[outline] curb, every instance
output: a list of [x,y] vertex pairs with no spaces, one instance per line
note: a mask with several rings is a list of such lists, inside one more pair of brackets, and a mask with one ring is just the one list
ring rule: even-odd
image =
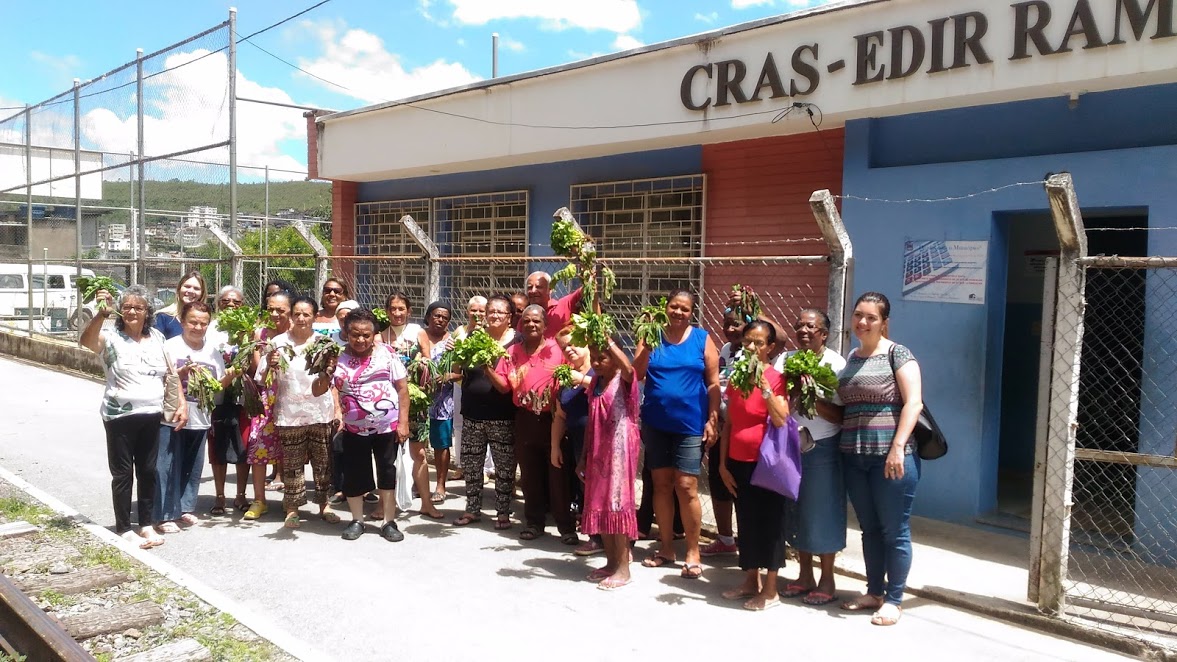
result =
[[99,525],[61,501],[8,470],[0,465],[0,478],[12,484],[64,517],[70,518],[101,541],[114,546],[159,574],[194,594],[205,602],[224,613],[228,614],[256,634],[295,658],[308,662],[327,661],[333,659],[299,639],[289,634],[274,621],[254,611],[147,551],[130,544],[106,528]]
[[[1177,654],[1155,644],[1090,628],[1062,619],[1043,615],[1027,605],[1021,605],[998,599],[987,600],[983,597],[943,588],[930,588],[906,586],[905,593],[1029,628],[1104,648],[1116,652],[1155,662],[1177,662]],[[835,573],[865,582],[867,577],[862,572],[851,569],[836,561],[834,567]]]

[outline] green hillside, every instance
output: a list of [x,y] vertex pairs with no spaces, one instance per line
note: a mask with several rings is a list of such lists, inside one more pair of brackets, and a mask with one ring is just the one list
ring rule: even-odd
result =
[[[144,186],[147,196],[147,208],[184,211],[193,206],[211,206],[223,211],[228,210],[229,184],[210,184],[181,180],[158,181],[148,180]],[[270,183],[270,211],[274,213],[289,209],[315,216],[322,217],[330,215],[331,192],[330,183],[320,182],[291,181]],[[253,215],[263,214],[265,210],[265,183],[238,184],[238,213]],[[103,183],[103,200],[100,204],[106,206],[127,206],[133,194],[132,184],[128,182],[107,181]]]

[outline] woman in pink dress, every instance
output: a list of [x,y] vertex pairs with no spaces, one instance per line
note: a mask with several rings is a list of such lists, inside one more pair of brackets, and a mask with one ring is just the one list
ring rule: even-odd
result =
[[[243,517],[247,520],[256,520],[268,512],[268,506],[265,500],[265,481],[267,464],[282,465],[282,446],[274,419],[274,413],[276,405],[277,388],[272,378],[267,381],[264,376],[259,380],[254,380],[262,408],[262,413],[252,418],[247,445],[247,463],[251,465],[254,490],[254,500]],[[292,295],[288,292],[283,291],[268,296],[265,302],[266,309],[275,327],[271,329],[260,328],[254,340],[268,341],[290,330],[291,322],[290,318]],[[262,362],[262,353],[269,354],[269,348],[260,346],[255,349],[251,372]]]
[[589,386],[589,416],[585,434],[585,451],[577,472],[584,482],[584,509],[581,523],[582,533],[602,535],[606,556],[606,566],[593,571],[588,578],[598,582],[598,588],[605,590],[617,589],[630,583],[630,542],[638,537],[634,490],[640,446],[640,434],[637,420],[639,412],[639,386],[632,367],[624,352],[611,340],[605,348],[591,348],[590,355],[595,376]]

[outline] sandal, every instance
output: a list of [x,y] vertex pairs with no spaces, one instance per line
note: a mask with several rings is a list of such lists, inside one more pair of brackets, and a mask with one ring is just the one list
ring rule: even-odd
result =
[[624,587],[632,582],[632,578],[621,580],[610,576],[597,584],[598,590],[611,591]]
[[784,590],[779,593],[780,598],[789,599],[807,595],[815,589],[795,582],[787,585]]
[[812,590],[801,600],[804,604],[812,606],[822,606],[834,602],[836,599],[832,593],[828,594],[817,590]]
[[494,529],[499,531],[511,529],[512,525],[509,516],[501,516],[496,519]]
[[300,527],[300,519],[297,511],[288,512],[284,521],[285,528],[296,529]]
[[642,563],[643,567],[652,568],[659,568],[676,563],[676,559],[663,555],[660,553],[655,553],[652,557],[645,559]]
[[703,573],[703,568],[701,564],[697,563],[684,563],[680,575],[682,578],[693,579],[699,579]]
[[225,509],[225,496],[223,495],[217,495],[214,505],[209,512],[209,516],[224,516],[226,512]]
[[464,513],[452,522],[453,526],[466,526],[480,521],[482,516],[469,513]]
[[902,614],[902,609],[899,605],[895,605],[891,603],[885,603],[872,615],[871,622],[872,625],[883,626],[892,626],[898,623]]
[[578,545],[581,541],[576,533],[567,533],[561,535],[560,542],[565,545]]
[[522,530],[519,534],[519,539],[526,541],[533,541],[544,535],[544,531],[533,525],[529,525]]
[[440,504],[445,502],[447,495],[443,493],[438,493],[434,492],[431,497],[431,503],[436,504]]
[[266,484],[266,491],[283,492],[285,488],[284,483],[277,481]]
[[245,494],[236,494],[233,504],[234,509],[240,512],[244,512],[248,510],[250,503]]
[[419,514],[430,519],[437,520],[442,520],[446,518],[445,514],[439,511],[427,512],[421,511]]
[[326,522],[333,524],[338,523],[342,520],[340,518],[337,514],[330,510],[326,510],[321,513],[320,514],[321,519]]
[[170,521],[166,521],[156,526],[156,530],[160,533],[167,534],[172,534],[180,532],[180,527],[174,522]]
[[881,608],[883,603],[882,598],[865,594],[858,596],[852,600],[846,602],[841,605],[841,609],[853,612],[871,610],[877,610]]
[[199,523],[199,519],[191,513],[183,513],[179,519],[179,523],[185,526],[192,526]]
[[602,567],[593,570],[587,575],[586,580],[592,582],[599,582],[611,576],[612,572],[607,568]]

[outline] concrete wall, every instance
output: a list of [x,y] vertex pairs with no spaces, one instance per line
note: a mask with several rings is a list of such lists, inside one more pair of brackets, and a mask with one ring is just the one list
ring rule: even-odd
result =
[[48,366],[61,368],[99,378],[104,378],[104,371],[100,360],[94,353],[75,344],[29,337],[18,333],[0,331],[0,353],[20,359]]
[[[1133,142],[1147,133],[1149,142],[1171,142],[1164,131],[1136,124],[1168,122],[1177,106],[1177,86],[1149,89],[1153,113],[1142,119],[1133,94],[1085,95],[1074,111],[1063,100],[1047,110],[1016,103],[890,119],[856,121],[847,125],[844,190],[857,198],[844,201],[844,217],[856,250],[855,290],[880,290],[892,298],[892,338],[911,347],[922,363],[925,397],[951,441],[950,454],[926,465],[915,512],[940,519],[965,521],[994,509],[999,442],[1007,236],[996,219],[1019,213],[1048,214],[1046,197],[1040,184],[1008,188],[958,200],[932,203],[902,202],[916,198],[940,198],[978,193],[1019,182],[1036,182],[1053,172],[1068,171],[1074,175],[1080,204],[1086,213],[1144,208],[1152,225],[1170,226],[1177,215],[1177,146],[1163,144],[1041,155],[1020,155],[1036,148],[1019,137],[1039,131],[1054,132],[1059,123],[1069,127],[1065,135],[1082,144],[1090,133],[1120,132]],[[901,291],[904,241],[910,239],[990,241],[987,302],[982,306],[903,301]],[[1177,472],[1140,471],[1138,483],[1137,529],[1156,529],[1177,496]],[[1150,281],[1145,356],[1173,355],[1174,322],[1164,290]],[[984,148],[1005,156],[982,160],[951,160],[977,147],[964,139],[959,150],[941,150],[940,158],[924,158],[939,151],[939,141],[970,136],[970,127],[980,123],[994,127],[1017,127],[970,139],[1001,142]],[[1177,376],[1157,366],[1146,366],[1145,383],[1163,393],[1177,388]],[[1173,453],[1173,425],[1165,425],[1168,436],[1141,434],[1141,452]],[[1177,255],[1177,232],[1150,232],[1151,254]],[[924,154],[916,164],[874,168],[872,164],[895,162],[897,157],[874,153],[881,146]],[[1174,414],[1157,410],[1170,400],[1146,393],[1142,419],[1168,421]],[[1079,113],[1088,102],[1099,105],[1100,113]],[[1146,493],[1166,496],[1167,504],[1146,498]]]

